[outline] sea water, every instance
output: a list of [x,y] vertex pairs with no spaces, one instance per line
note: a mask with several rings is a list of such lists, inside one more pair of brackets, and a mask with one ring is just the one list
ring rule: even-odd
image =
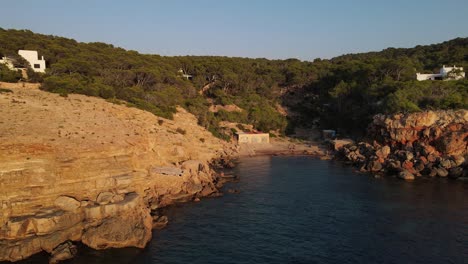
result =
[[[226,193],[223,197],[203,199],[199,202],[173,206],[165,210],[170,222],[166,229],[153,231],[153,238],[146,249],[117,249],[96,251],[80,247],[79,255],[68,263],[86,264],[93,263],[201,263],[269,263],[468,263],[468,184],[446,179],[419,179],[409,182],[390,177],[376,178],[369,175],[356,173],[353,169],[336,162],[319,160],[307,157],[254,157],[240,160],[238,166],[232,171],[241,179],[236,183],[230,184],[224,188],[235,188],[240,193]],[[31,260],[38,261],[40,257]]]

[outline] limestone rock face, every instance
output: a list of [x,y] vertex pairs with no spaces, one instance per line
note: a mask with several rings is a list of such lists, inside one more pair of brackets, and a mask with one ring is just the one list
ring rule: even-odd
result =
[[437,177],[463,178],[468,170],[464,156],[468,155],[468,110],[458,110],[456,111],[428,111],[419,113],[388,115],[376,115],[368,130],[368,140],[374,142],[370,144],[365,142],[347,144],[338,149],[338,155],[352,163],[363,170],[373,172],[384,172],[395,175],[403,179],[409,180],[419,176]]
[[60,196],[54,201],[54,205],[58,207],[63,210],[67,211],[76,212],[81,205],[81,203],[75,199],[71,197],[65,196]]
[[74,245],[69,241],[66,242],[58,246],[53,250],[51,254],[52,256],[49,261],[49,264],[55,264],[60,262],[61,261],[73,258],[76,254],[77,253],[77,249],[75,245]]
[[[70,95],[66,98],[34,89],[12,88],[13,93],[0,93],[0,261],[17,261],[44,250],[50,253],[65,241],[81,241],[94,248],[123,247],[128,246],[143,247],[151,237],[151,211],[175,202],[190,200],[201,195],[215,193],[217,179],[209,165],[212,160],[225,156],[234,148],[230,145],[215,138],[207,131],[198,125],[195,117],[180,107],[172,120],[163,119],[145,111],[109,103],[101,99],[79,95]],[[184,134],[176,132],[182,130],[188,131]]]
[[[136,194],[131,194],[121,202],[117,203],[115,209],[110,209],[109,218],[105,217],[97,226],[91,226],[85,229],[82,236],[82,242],[92,248],[99,249],[128,247],[130,246],[143,248],[151,238],[152,220],[150,213],[150,209],[145,206],[142,199]],[[104,216],[100,216],[93,219],[100,219]],[[130,206],[127,204],[133,202],[134,204]],[[107,207],[99,207],[100,210]]]
[[460,155],[467,152],[468,122],[468,110],[458,110],[456,111],[450,110],[448,111],[428,111],[417,113],[407,114],[381,115],[381,114],[374,116],[373,121],[370,125],[369,130],[369,136],[387,145],[406,145],[415,142],[424,142],[437,147],[443,153],[449,155]]

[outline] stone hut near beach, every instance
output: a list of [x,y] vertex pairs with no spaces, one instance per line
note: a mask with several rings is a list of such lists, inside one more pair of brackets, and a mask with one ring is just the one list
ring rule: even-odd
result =
[[240,144],[259,143],[268,143],[270,142],[269,137],[269,133],[255,132],[237,132],[236,135],[237,142]]

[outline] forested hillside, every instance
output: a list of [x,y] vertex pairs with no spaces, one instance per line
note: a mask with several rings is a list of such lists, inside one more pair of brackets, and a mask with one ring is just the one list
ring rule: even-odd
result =
[[[345,55],[328,60],[317,59],[313,62],[305,62],[294,59],[278,60],[200,56],[167,57],[156,55],[146,55],[101,43],[82,43],[67,38],[37,34],[26,30],[5,30],[0,28],[0,55],[15,58],[21,63],[16,50],[23,49],[36,50],[46,58],[48,70],[43,76],[29,72],[30,81],[42,81],[42,89],[62,94],[77,93],[102,97],[115,102],[125,101],[129,105],[141,108],[163,117],[171,117],[176,105],[180,105],[198,117],[199,123],[219,137],[227,137],[217,124],[223,120],[254,125],[256,129],[264,131],[276,130],[281,133],[290,132],[296,126],[310,126],[313,120],[319,120],[319,126],[340,129],[346,132],[363,130],[373,114],[379,112],[416,111],[431,108],[468,108],[468,84],[467,80],[455,81],[415,81],[415,72],[431,72],[443,66],[455,64],[468,70],[468,38],[460,38],[439,44],[408,49],[389,49],[379,52]],[[222,110],[214,113],[207,110],[211,104],[225,105],[234,104],[242,108],[243,112],[229,112]],[[0,80],[16,82],[21,76],[0,65]],[[290,114],[287,118],[277,109],[281,104]],[[194,77],[189,81],[181,76],[180,69]]]

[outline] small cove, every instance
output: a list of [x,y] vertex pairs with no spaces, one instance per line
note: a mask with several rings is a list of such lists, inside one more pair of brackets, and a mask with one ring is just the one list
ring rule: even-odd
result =
[[[64,263],[272,263],[463,263],[468,256],[468,195],[466,183],[441,179],[424,179],[408,182],[389,177],[376,179],[372,177],[355,173],[353,169],[336,162],[319,160],[308,157],[264,157],[243,158],[233,172],[240,177],[240,182],[226,185],[241,192],[236,194],[226,193],[224,197],[204,199],[198,203],[188,203],[170,207],[164,210],[170,221],[166,229],[153,231],[153,239],[146,249],[117,249],[98,251],[81,248],[77,258]],[[37,255],[27,262],[44,259]]]

